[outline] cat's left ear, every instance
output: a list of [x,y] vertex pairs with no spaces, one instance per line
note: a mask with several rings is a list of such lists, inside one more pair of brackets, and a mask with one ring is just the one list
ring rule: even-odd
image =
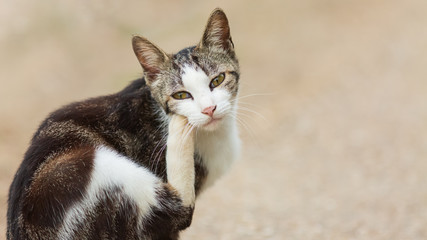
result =
[[232,41],[228,20],[225,14],[222,9],[218,8],[214,10],[210,16],[207,24],[201,41],[197,47],[200,48],[211,48],[223,50],[227,52],[234,51],[234,45]]
[[162,68],[169,59],[169,56],[165,52],[145,38],[138,36],[134,36],[132,40],[133,49],[147,77],[149,82],[153,80],[154,76],[159,73]]

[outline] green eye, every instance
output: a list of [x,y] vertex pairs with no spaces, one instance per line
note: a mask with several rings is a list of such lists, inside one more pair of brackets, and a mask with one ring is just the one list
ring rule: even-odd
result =
[[187,98],[192,98],[191,94],[185,91],[179,91],[181,92],[177,92],[172,95],[173,98],[178,100],[189,99]]
[[221,73],[210,82],[209,87],[212,89],[218,86],[223,82],[225,78],[225,74],[223,73]]

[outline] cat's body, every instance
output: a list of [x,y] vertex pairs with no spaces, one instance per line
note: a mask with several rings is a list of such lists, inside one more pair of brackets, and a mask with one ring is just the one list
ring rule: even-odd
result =
[[188,48],[173,56],[165,54],[155,46],[142,37],[134,37],[134,49],[146,75],[116,94],[91,99],[66,106],[53,113],[43,122],[33,138],[29,148],[10,188],[8,215],[8,239],[177,239],[179,231],[191,225],[195,196],[209,186],[226,171],[239,152],[239,141],[235,118],[239,71],[232,44],[226,17],[221,10],[216,10],[211,16],[201,43],[195,47]]

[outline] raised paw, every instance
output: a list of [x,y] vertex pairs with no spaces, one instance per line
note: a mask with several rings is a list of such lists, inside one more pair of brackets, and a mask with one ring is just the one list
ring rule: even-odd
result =
[[194,206],[195,196],[194,184],[195,180],[194,157],[194,132],[192,128],[188,123],[188,120],[184,117],[177,115],[173,115],[169,123],[169,132],[168,136],[166,158],[168,183],[178,192],[184,206]]
[[175,114],[171,118],[169,123],[168,138],[167,148],[178,147],[182,150],[187,151],[194,151],[194,132],[192,126],[188,122],[187,118],[183,116]]

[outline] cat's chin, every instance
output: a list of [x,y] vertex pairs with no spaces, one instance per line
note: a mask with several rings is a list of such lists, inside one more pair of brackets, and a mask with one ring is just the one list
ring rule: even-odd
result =
[[223,120],[222,118],[212,118],[206,123],[200,126],[199,128],[204,130],[207,131],[214,131],[219,128]]

